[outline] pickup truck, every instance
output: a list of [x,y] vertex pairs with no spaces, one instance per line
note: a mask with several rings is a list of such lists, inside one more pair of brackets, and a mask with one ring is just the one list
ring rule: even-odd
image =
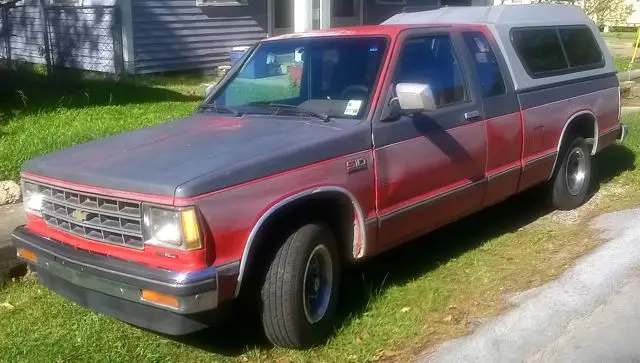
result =
[[265,335],[275,345],[300,349],[321,342],[332,332],[343,265],[361,261],[537,185],[546,185],[550,202],[558,209],[573,209],[584,203],[591,183],[591,156],[625,137],[628,129],[620,121],[620,91],[614,63],[595,24],[577,6],[537,5],[455,8],[397,14],[380,25],[326,30],[268,38],[251,47],[210,92],[193,116],[93,141],[31,159],[24,164],[21,175],[28,222],[11,235],[19,256],[36,267],[41,284],[84,306],[141,327],[175,336],[210,327],[227,307],[244,297],[256,303]]

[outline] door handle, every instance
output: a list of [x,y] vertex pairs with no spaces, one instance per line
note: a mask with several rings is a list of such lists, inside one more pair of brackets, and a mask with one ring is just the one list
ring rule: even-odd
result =
[[476,119],[480,117],[480,112],[478,111],[469,111],[471,112],[467,112],[464,114],[464,118],[469,121]]

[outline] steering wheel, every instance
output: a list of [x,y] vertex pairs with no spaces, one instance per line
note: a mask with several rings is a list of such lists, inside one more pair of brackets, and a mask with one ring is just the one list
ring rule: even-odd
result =
[[368,87],[361,85],[355,85],[351,85],[346,87],[340,94],[340,99],[345,100],[357,99],[359,100],[366,101],[369,91]]

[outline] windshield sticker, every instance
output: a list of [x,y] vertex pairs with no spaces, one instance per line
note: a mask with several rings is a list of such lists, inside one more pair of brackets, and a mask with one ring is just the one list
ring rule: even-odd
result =
[[344,110],[344,115],[353,116],[357,116],[359,112],[362,102],[361,100],[349,100],[346,107],[345,112]]

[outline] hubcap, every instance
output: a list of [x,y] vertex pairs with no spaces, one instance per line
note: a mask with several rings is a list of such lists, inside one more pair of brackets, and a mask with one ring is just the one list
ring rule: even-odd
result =
[[578,195],[582,190],[584,186],[586,178],[586,158],[583,149],[579,148],[573,148],[569,155],[566,170],[566,183],[569,193],[574,196]]
[[333,280],[332,271],[332,260],[328,249],[323,245],[318,245],[313,250],[308,258],[305,270],[303,282],[303,303],[305,315],[309,323],[316,323],[322,319],[328,307],[331,294]]

